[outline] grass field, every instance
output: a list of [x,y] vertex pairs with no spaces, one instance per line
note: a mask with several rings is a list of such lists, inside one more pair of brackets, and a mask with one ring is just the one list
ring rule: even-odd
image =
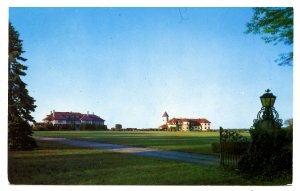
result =
[[168,160],[124,154],[116,153],[100,150],[78,148],[60,144],[42,141],[38,141],[39,149],[34,151],[28,151],[8,152],[8,159],[9,163],[8,165],[9,179],[11,184],[23,184],[72,185],[280,185],[288,183],[284,181],[268,182],[263,182],[256,180],[245,179],[232,171],[224,170],[217,165],[213,166],[193,164]]
[[[164,132],[160,131],[130,132],[103,131],[36,131],[33,135],[44,136],[63,137],[67,138],[95,141],[118,144],[136,146],[140,146],[170,150],[182,151],[195,153],[208,154],[213,154],[211,150],[211,143],[215,142],[219,142],[219,132]],[[246,132],[245,136],[250,136]]]

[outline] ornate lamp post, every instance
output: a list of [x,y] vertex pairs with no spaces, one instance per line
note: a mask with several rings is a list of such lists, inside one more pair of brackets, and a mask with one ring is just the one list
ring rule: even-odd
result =
[[277,97],[273,95],[269,89],[267,89],[265,93],[261,96],[260,95],[261,104],[262,102],[262,107],[260,111],[259,111],[257,115],[257,119],[254,120],[254,124],[253,126],[257,128],[272,129],[277,129],[281,128],[282,124],[282,120],[280,118],[279,120],[279,115],[277,111],[275,110],[274,105],[276,98]]
[[293,156],[292,147],[292,135],[287,133],[286,129],[281,129],[282,121],[274,107],[274,105],[276,98],[268,89],[260,98],[262,105],[262,109],[258,112],[257,117],[254,121],[253,127],[250,130],[251,140],[249,148],[247,152],[241,159],[239,162],[239,170],[252,177],[260,176],[261,178],[266,179],[272,180],[274,178],[279,177],[283,175],[285,178],[292,175],[292,161]]

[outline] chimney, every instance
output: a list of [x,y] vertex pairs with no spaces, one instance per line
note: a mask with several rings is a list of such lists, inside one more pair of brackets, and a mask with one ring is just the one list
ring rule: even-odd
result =
[[87,111],[87,115],[89,115],[89,111]]
[[53,110],[53,117],[55,117],[55,110]]

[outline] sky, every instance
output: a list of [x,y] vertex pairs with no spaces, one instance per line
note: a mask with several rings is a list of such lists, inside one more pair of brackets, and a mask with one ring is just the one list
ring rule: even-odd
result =
[[246,34],[246,23],[250,21],[254,11],[250,8],[39,8],[9,8],[9,18],[23,41],[24,57],[28,59],[24,64],[29,67],[24,79],[30,94],[36,101],[37,109],[32,115],[39,123],[51,110],[95,113],[105,120],[109,129],[116,124],[122,124],[124,128],[156,128],[162,124],[162,115],[166,110],[170,117],[205,118],[211,121],[212,128],[250,128],[261,106],[259,98],[268,87],[277,98],[275,105],[281,119],[285,120],[293,117],[293,67],[277,65],[274,61],[282,53],[288,52],[293,48],[288,46],[267,44],[258,35]]

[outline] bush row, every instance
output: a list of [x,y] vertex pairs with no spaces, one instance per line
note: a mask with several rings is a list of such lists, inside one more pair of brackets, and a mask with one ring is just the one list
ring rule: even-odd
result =
[[105,125],[88,124],[81,124],[80,126],[80,130],[94,130],[99,131],[103,130],[101,131],[107,130],[107,126]]
[[[49,123],[45,123],[43,124],[36,124],[33,128],[33,130],[38,131],[66,131],[70,130],[70,131],[74,130],[78,130],[77,129],[75,124],[66,124],[54,125]],[[79,130],[98,130],[107,130],[107,126],[105,125],[87,124],[81,124],[79,128]]]

